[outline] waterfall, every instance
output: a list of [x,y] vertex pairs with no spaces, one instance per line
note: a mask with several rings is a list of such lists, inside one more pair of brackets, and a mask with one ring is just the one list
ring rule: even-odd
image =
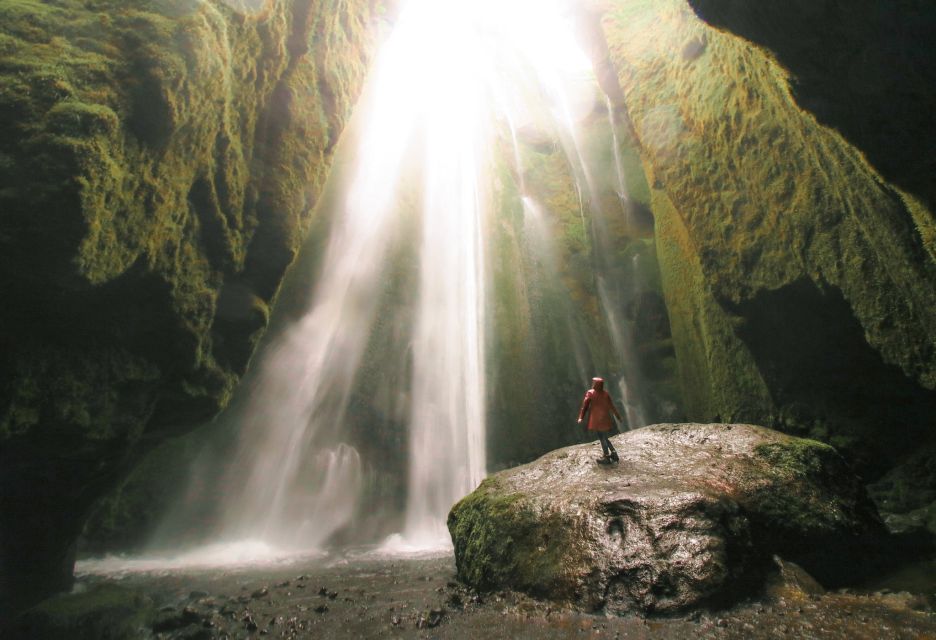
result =
[[[387,543],[410,549],[450,544],[444,521],[452,504],[479,485],[486,472],[486,347],[488,330],[486,248],[493,148],[499,123],[508,121],[522,193],[523,171],[514,123],[534,119],[546,95],[579,191],[583,228],[586,207],[579,176],[593,202],[595,189],[575,124],[594,103],[594,79],[557,1],[410,0],[402,8],[391,33],[381,47],[355,119],[357,147],[346,195],[330,218],[329,236],[309,308],[261,352],[244,407],[234,418],[240,428],[239,454],[224,482],[220,540],[241,552],[252,550],[317,550],[362,514],[361,498],[376,463],[356,447],[349,408],[375,327],[392,255],[408,245],[401,212],[416,193],[418,229],[411,233],[419,270],[411,334],[401,337],[411,376],[389,376],[395,397],[406,398],[408,455],[406,504],[401,532]],[[553,292],[563,287],[546,225],[537,205],[529,198],[523,204],[533,249],[546,259],[545,279]],[[583,385],[591,375],[584,322],[565,291],[568,332]],[[612,308],[606,321],[615,337],[621,325]],[[618,304],[599,286],[600,305],[606,309]],[[626,344],[614,339],[614,347],[625,358]],[[637,406],[624,386],[626,407]]]
[[629,202],[629,194],[627,186],[621,157],[620,146],[617,130],[617,124],[614,115],[614,109],[610,97],[606,97],[606,104],[609,123],[612,134],[613,153],[615,164],[615,175],[617,182],[617,187],[616,191],[623,207],[626,221],[628,225],[632,224]]
[[[627,296],[624,291],[632,295],[634,282],[615,282],[616,287],[610,285],[614,249],[609,244],[609,232],[607,214],[600,202],[597,184],[581,142],[567,93],[567,84],[547,75],[547,86],[557,105],[553,115],[574,177],[584,224],[584,211],[589,210],[591,226],[591,245],[598,301],[617,361],[621,367],[621,373],[617,378],[617,385],[623,401],[628,427],[635,428],[647,424],[646,412],[641,401],[639,386],[639,366],[634,353],[632,331],[629,324],[621,315]],[[628,196],[611,104],[607,101],[609,124],[611,128],[615,169],[615,190],[626,214],[628,210]],[[588,195],[588,206],[586,207],[583,191]]]
[[349,522],[354,513],[362,481],[362,462],[355,448],[343,440],[342,424],[345,418],[350,392],[371,332],[390,240],[403,161],[408,151],[418,115],[411,108],[405,90],[415,83],[405,67],[414,63],[412,50],[405,44],[406,30],[398,30],[387,42],[378,61],[372,93],[380,102],[365,114],[356,171],[343,205],[335,219],[310,310],[266,351],[244,415],[239,460],[226,484],[230,489],[224,506],[222,539],[256,538],[287,548],[316,548]]
[[485,108],[484,42],[482,33],[465,27],[469,6],[455,1],[412,0],[404,8],[378,60],[357,155],[358,171],[350,186],[345,207],[338,213],[310,311],[267,352],[243,425],[242,457],[249,469],[242,491],[232,491],[226,509],[225,538],[259,538],[281,545],[315,547],[351,521],[355,513],[364,471],[360,454],[344,438],[342,427],[355,377],[372,331],[389,247],[394,234],[402,166],[414,158],[423,171],[419,291],[410,349],[412,374],[406,390],[410,397],[408,488],[404,543],[421,548],[449,542],[444,520],[452,504],[477,486],[485,475],[484,280],[484,173],[488,114]]
[[485,165],[486,119],[483,78],[476,70],[481,58],[483,45],[473,31],[458,27],[466,15],[435,0],[434,8],[412,6],[430,12],[435,34],[423,55],[434,56],[433,66],[438,68],[424,123],[425,147],[425,185],[419,302],[413,345],[413,367],[408,496],[404,537],[408,545],[419,547],[450,544],[444,521],[451,506],[478,485],[485,475],[484,284],[484,197],[481,174]]

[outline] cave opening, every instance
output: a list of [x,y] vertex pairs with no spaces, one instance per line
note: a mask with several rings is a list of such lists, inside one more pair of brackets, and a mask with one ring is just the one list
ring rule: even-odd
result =
[[880,353],[870,345],[862,327],[840,289],[829,285],[821,287],[806,278],[777,289],[760,291],[750,299],[732,308],[744,319],[737,332],[751,352],[773,395],[778,411],[777,426],[788,432],[829,442],[845,454],[860,471],[866,482],[873,482],[913,451],[932,444],[933,417],[936,413],[936,392],[924,388],[895,365],[885,362]]

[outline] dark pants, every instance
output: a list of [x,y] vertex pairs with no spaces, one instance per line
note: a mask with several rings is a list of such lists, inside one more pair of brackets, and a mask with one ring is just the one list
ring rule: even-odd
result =
[[611,431],[603,432],[605,431],[597,431],[598,435],[602,448],[604,456],[607,457],[611,454],[616,452],[613,446],[609,440],[609,436],[611,433]]

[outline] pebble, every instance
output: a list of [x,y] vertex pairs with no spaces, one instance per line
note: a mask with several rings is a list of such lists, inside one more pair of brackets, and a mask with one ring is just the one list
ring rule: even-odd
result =
[[242,623],[244,624],[244,628],[249,631],[257,631],[258,627],[251,614],[246,613],[242,619]]
[[433,609],[429,611],[421,613],[416,623],[417,628],[423,629],[424,628],[433,628],[438,626],[441,622],[445,611],[441,609]]

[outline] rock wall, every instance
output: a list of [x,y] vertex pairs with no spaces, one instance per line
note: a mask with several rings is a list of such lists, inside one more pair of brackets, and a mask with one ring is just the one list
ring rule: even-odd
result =
[[866,477],[875,476],[931,435],[936,401],[936,256],[930,159],[914,150],[931,138],[933,62],[913,35],[932,29],[934,11],[924,2],[910,2],[911,12],[901,19],[887,2],[767,3],[756,7],[728,0],[603,3],[600,20],[651,182],[657,249],[688,415],[694,420],[750,420],[833,442],[860,464]]
[[336,143],[362,82],[373,40],[378,3],[370,0],[269,0],[250,12],[243,3],[171,1],[133,3],[17,0],[0,6],[0,283],[4,301],[0,313],[0,541],[0,604],[23,603],[70,583],[75,540],[88,507],[133,460],[137,452],[214,415],[227,401],[268,321],[268,309],[306,231]]
[[[680,402],[675,365],[653,241],[649,192],[636,149],[629,139],[619,140],[627,198],[620,195],[611,122],[597,86],[587,115],[577,124],[581,154],[591,170],[588,187],[577,183],[573,164],[563,147],[557,124],[547,118],[535,119],[519,129],[515,148],[509,131],[502,131],[494,175],[490,250],[488,390],[488,460],[491,471],[527,462],[547,451],[593,438],[575,420],[591,376],[606,376],[619,409],[625,413],[624,399],[615,381],[625,376],[634,397],[638,397],[646,420],[677,419]],[[608,306],[613,308],[623,336],[632,343],[632,361],[622,362],[601,302],[598,277],[606,279]]]

